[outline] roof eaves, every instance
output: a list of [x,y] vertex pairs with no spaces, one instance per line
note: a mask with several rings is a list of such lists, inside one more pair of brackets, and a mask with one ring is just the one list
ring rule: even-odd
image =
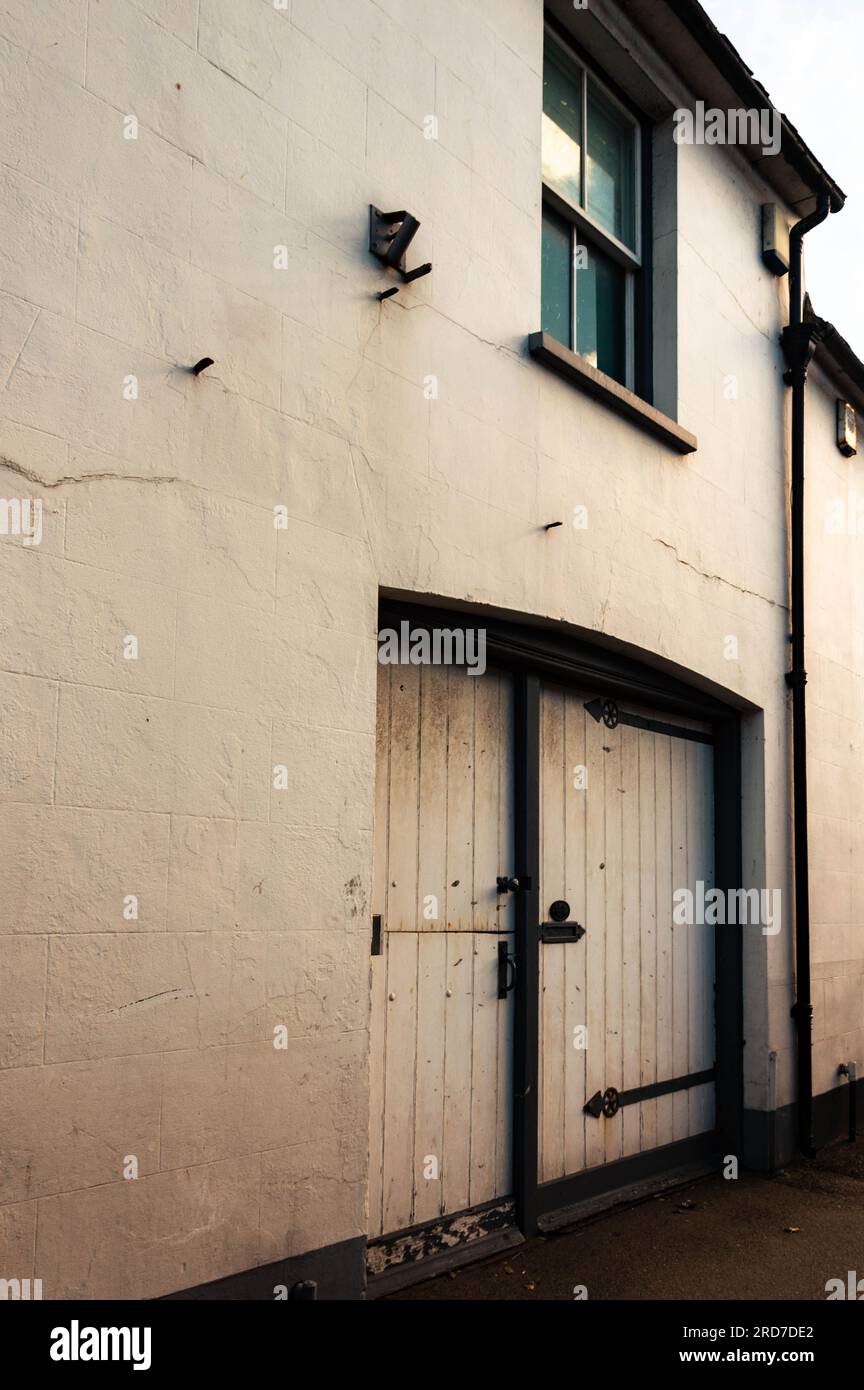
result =
[[860,414],[864,414],[864,364],[833,324],[815,314],[808,298],[805,298],[804,319],[817,327],[819,334],[816,344],[815,359],[817,363]]
[[[676,35],[668,33],[658,16],[662,10],[675,18],[706,57],[724,83],[748,109],[766,104],[776,110],[768,92],[727,37],[719,31],[698,0],[621,0],[622,6],[645,31],[656,45],[665,45],[668,57],[674,64]],[[761,174],[792,206],[808,212],[806,193],[814,200],[827,194],[833,212],[840,211],[847,196],[805,143],[795,126],[782,112],[781,117],[782,140],[781,159],[803,185],[797,195],[787,176],[781,177],[777,157],[750,158]]]

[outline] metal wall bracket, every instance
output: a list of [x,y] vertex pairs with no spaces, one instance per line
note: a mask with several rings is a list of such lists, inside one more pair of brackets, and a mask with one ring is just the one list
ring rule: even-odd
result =
[[798,382],[802,384],[806,382],[809,366],[815,354],[818,342],[824,337],[824,328],[810,321],[784,326],[781,335],[781,343],[787,365],[783,378],[785,384],[790,386]]
[[[429,274],[433,268],[429,262],[408,272],[405,267],[405,255],[420,226],[419,220],[406,211],[384,212],[370,204],[369,250],[385,267],[397,270],[406,284]],[[381,294],[380,298],[388,297]]]

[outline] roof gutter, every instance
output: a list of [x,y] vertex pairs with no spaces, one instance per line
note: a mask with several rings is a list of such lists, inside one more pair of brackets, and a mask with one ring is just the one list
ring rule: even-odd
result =
[[[773,105],[766,90],[754,77],[752,72],[730,41],[716,27],[698,0],[672,0],[671,8],[700,46],[711,58],[720,73],[740,96],[746,107]],[[846,196],[809,149],[792,123],[781,113],[783,154],[807,186],[818,196],[829,198],[829,212],[837,212],[845,205]]]
[[[654,46],[676,70],[685,74],[695,93],[720,109],[736,102],[745,109],[775,109],[770,96],[728,38],[719,31],[698,0],[618,0],[622,8],[643,31]],[[782,139],[780,155],[763,156],[759,148],[738,147],[789,207],[809,214],[827,196],[831,213],[839,211],[847,200],[844,192],[812,153],[791,121],[780,112]]]

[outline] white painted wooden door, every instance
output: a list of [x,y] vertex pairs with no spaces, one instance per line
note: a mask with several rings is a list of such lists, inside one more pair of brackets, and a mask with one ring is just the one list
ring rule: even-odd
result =
[[[585,709],[592,696],[547,685],[541,701],[541,913],[546,921],[551,902],[564,899],[571,907],[570,918],[587,929],[579,942],[540,943],[539,1180],[550,1181],[711,1130],[714,1124],[714,1087],[711,1083],[623,1106],[611,1119],[583,1113],[586,1099],[611,1087],[621,1092],[710,1070],[714,1065],[714,927],[673,924],[673,891],[704,882],[706,893],[714,882],[713,749],[706,744],[622,724],[610,729]],[[706,727],[676,716],[673,722],[697,731]]]
[[372,957],[369,1237],[387,1234],[491,1201],[511,1191],[512,1061],[513,996],[498,1000],[498,942],[504,938],[513,951],[514,907],[511,895],[497,895],[496,877],[513,874],[513,697],[511,677],[491,671],[472,677],[461,667],[407,666],[379,667],[373,913],[382,915],[381,954]]

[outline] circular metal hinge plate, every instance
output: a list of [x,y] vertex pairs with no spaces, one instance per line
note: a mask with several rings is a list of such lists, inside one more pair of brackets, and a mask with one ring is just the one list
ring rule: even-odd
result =
[[612,1118],[618,1112],[619,1106],[619,1093],[614,1087],[610,1087],[603,1093],[603,1113],[605,1117]]
[[602,702],[602,716],[604,725],[610,729],[614,729],[619,724],[619,713],[617,703],[613,700],[607,699]]

